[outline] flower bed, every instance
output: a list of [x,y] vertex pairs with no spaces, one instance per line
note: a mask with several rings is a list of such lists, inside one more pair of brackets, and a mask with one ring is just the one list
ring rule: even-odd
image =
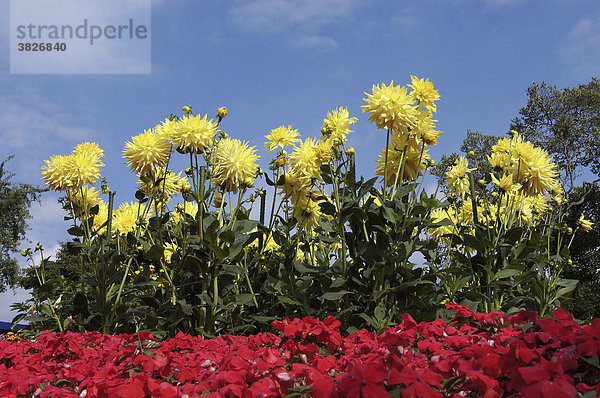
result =
[[402,397],[498,397],[502,396],[557,397],[595,396],[600,389],[600,368],[598,358],[600,347],[600,318],[589,325],[580,325],[563,309],[555,310],[553,318],[539,318],[536,312],[524,312],[510,316],[500,313],[474,313],[466,307],[450,303],[446,306],[457,311],[450,324],[441,319],[417,324],[408,314],[404,316],[401,323],[379,335],[363,330],[342,338],[338,330],[340,322],[331,317],[321,321],[309,318],[273,322],[274,333],[263,333],[246,337],[225,335],[209,340],[182,334],[160,342],[152,338],[150,332],[115,336],[96,333],[44,333],[34,341],[0,342],[0,396],[81,397],[176,397],[181,396],[250,397],[303,396],[326,397],[383,397],[402,393]]

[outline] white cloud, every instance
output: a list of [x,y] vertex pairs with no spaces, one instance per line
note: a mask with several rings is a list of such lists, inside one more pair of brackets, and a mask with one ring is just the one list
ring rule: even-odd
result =
[[391,28],[398,30],[405,36],[412,35],[418,32],[419,24],[419,19],[415,16],[413,12],[413,7],[409,8],[406,8],[397,14],[393,15],[390,19],[390,24]]
[[567,65],[571,68],[573,73],[579,78],[588,79],[594,75],[598,76],[598,66],[600,63],[600,14],[584,18],[578,21],[559,45],[557,51]]
[[298,48],[302,48],[309,49],[315,51],[331,51],[339,49],[340,47],[339,43],[331,37],[323,36],[309,36],[305,37],[301,37],[293,42],[293,45]]
[[26,104],[11,97],[0,96],[0,127],[3,139],[0,154],[4,157],[14,153],[15,158],[11,163],[12,171],[16,167],[16,173],[22,182],[36,183],[40,178],[40,168],[43,164],[42,160],[56,154],[68,153],[70,148],[83,140],[97,135],[93,129],[72,124],[70,116],[52,110],[56,108],[54,104],[30,97],[32,104]]
[[260,35],[282,35],[286,41],[296,47],[301,48],[329,51],[338,49],[340,45],[333,37],[325,35],[322,31],[325,27],[352,20],[357,9],[367,3],[356,0],[254,0],[243,2],[238,1],[228,12],[229,21],[236,29]]

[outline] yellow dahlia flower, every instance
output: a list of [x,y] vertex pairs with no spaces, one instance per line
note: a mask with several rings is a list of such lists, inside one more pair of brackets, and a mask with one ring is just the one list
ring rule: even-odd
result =
[[78,144],[73,152],[86,153],[90,156],[98,159],[104,156],[104,152],[99,146],[97,143],[89,142],[83,142],[85,143]]
[[84,217],[89,217],[91,208],[95,206],[100,204],[101,200],[99,196],[101,194],[92,187],[85,186],[79,189],[70,191],[68,195],[68,199],[72,206],[75,216],[79,218]]
[[187,202],[187,201],[182,204],[181,203],[176,205],[175,208],[176,211],[171,213],[170,222],[175,225],[179,223],[183,219],[183,214],[187,214],[194,218],[195,218],[198,210],[198,204],[195,202]]
[[362,106],[364,113],[369,113],[369,122],[373,122],[381,129],[387,129],[395,131],[406,131],[410,128],[414,127],[417,117],[417,110],[413,107],[414,102],[413,98],[408,95],[406,87],[397,86],[392,82],[387,86],[383,83],[379,86],[373,85],[372,94],[364,93],[368,96],[364,100],[368,104]]
[[114,218],[112,225],[112,229],[122,235],[124,235],[135,230],[139,219],[141,223],[145,223],[148,218],[148,214],[144,215],[145,207],[137,202],[123,203],[118,209],[113,212]]
[[162,167],[155,171],[155,174],[147,179],[145,178],[139,181],[140,187],[149,197],[159,202],[164,203],[168,202],[173,195],[180,191],[183,184],[187,182],[185,179],[181,178],[181,171],[177,174],[172,173],[170,169],[166,169]]
[[171,153],[169,141],[165,140],[162,135],[156,133],[152,130],[145,130],[144,133],[134,136],[130,142],[126,142],[123,152],[123,157],[128,160],[125,162],[130,165],[131,170],[135,172],[139,175],[150,175],[155,174],[157,168],[165,165],[168,161]]
[[522,196],[521,204],[519,210],[519,218],[522,225],[533,225],[537,221],[541,219],[543,215],[547,212],[548,206],[546,202],[546,198],[542,195],[528,195],[526,196]]
[[69,156],[58,155],[50,158],[50,160],[44,160],[46,166],[42,167],[43,180],[50,189],[57,191],[67,191],[72,184],[70,180],[68,163],[70,158]]
[[303,175],[318,178],[320,177],[320,165],[318,157],[317,159],[316,143],[314,139],[309,137],[307,138],[297,146],[294,147],[294,151],[290,156],[290,167],[293,172],[300,176]]
[[427,232],[431,237],[436,238],[445,243],[449,243],[450,239],[447,237],[443,237],[444,235],[453,234],[455,231],[455,226],[457,221],[454,212],[451,208],[439,208],[432,211],[430,215],[431,222],[438,223],[447,220],[451,221],[453,225],[447,225],[429,228]]
[[376,174],[383,176],[385,171],[385,182],[388,186],[397,182],[408,181],[415,181],[418,176],[422,174],[422,170],[426,169],[429,158],[428,150],[423,150],[415,144],[414,140],[410,140],[408,145],[404,159],[404,168],[402,177],[398,175],[402,170],[402,164],[403,150],[400,150],[395,144],[391,144],[388,148],[387,168],[385,168],[385,149],[380,149],[381,153],[377,159]]
[[413,89],[410,94],[411,97],[418,101],[427,109],[433,112],[436,112],[436,108],[435,101],[439,100],[440,96],[437,90],[434,89],[434,84],[427,79],[420,79],[416,77],[411,75],[411,84],[407,86]]
[[300,226],[306,229],[311,229],[317,227],[321,212],[319,204],[321,202],[314,199],[320,193],[313,192],[305,195],[300,195],[294,204],[293,213]]
[[291,124],[286,127],[282,125],[270,131],[270,133],[264,137],[268,140],[265,144],[265,148],[269,149],[269,153],[278,148],[283,148],[290,145],[300,141],[299,137],[299,132],[294,129],[293,130]]
[[329,112],[324,120],[322,132],[326,139],[327,140],[331,140],[334,146],[336,146],[347,141],[347,134],[352,133],[350,126],[359,120],[355,117],[350,118],[347,108],[340,107]]
[[590,220],[586,219],[584,215],[582,214],[579,219],[579,225],[582,230],[586,232],[588,232],[592,230],[593,224]]
[[331,159],[331,153],[332,149],[333,141],[329,139],[325,141],[318,140],[315,146],[315,155],[317,162],[318,166],[329,163]]
[[207,148],[211,147],[214,138],[217,132],[217,123],[212,120],[207,119],[207,114],[202,118],[198,115],[186,115],[173,126],[173,131],[171,135],[171,142],[178,150],[184,153],[203,153]]
[[492,168],[496,168],[501,169],[506,167],[510,164],[510,160],[511,158],[509,153],[505,153],[501,152],[493,151],[491,155],[492,156],[488,156],[488,160]]
[[305,191],[309,188],[311,184],[310,179],[305,176],[301,176],[293,171],[289,171],[284,174],[284,184],[279,187],[284,195],[284,199],[293,198],[297,197],[300,193]]
[[512,174],[505,174],[498,180],[493,173],[491,176],[492,182],[499,186],[500,189],[504,192],[511,192],[518,191],[521,186],[519,183],[514,183]]
[[467,159],[461,156],[457,162],[446,174],[447,183],[450,188],[458,195],[462,195],[468,192],[470,187],[469,180],[466,174],[476,169],[472,168],[469,168]]
[[96,180],[100,177],[100,167],[105,165],[99,160],[103,156],[103,151],[94,143],[87,143],[87,142],[77,146],[71,155],[68,156],[66,167],[68,178],[72,183],[74,188],[82,187],[86,184],[95,185]]
[[511,148],[511,164],[509,168],[515,178],[522,186],[524,191],[531,195],[546,192],[554,185],[557,174],[555,170],[556,166],[548,156],[547,152],[540,148],[536,147],[531,143],[517,136],[513,140]]
[[415,137],[422,137],[423,141],[428,145],[437,145],[437,138],[441,135],[442,131],[435,130],[435,124],[438,120],[433,120],[430,112],[420,112],[417,122],[412,132]]
[[154,127],[154,131],[156,135],[169,142],[170,143],[175,132],[175,128],[177,124],[177,122],[168,118],[167,117],[164,121]]
[[258,166],[256,163],[259,157],[255,152],[255,147],[248,147],[248,142],[243,142],[238,139],[225,138],[219,141],[215,154],[214,163],[214,174],[216,182],[224,185],[225,190],[235,192],[242,186],[251,186],[258,170]]

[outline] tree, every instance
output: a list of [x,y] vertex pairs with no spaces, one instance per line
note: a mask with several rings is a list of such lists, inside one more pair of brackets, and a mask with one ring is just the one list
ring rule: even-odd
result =
[[593,78],[590,82],[575,88],[567,88],[560,90],[553,85],[544,83],[540,84],[534,82],[527,90],[528,99],[526,106],[520,109],[519,116],[512,120],[510,129],[519,131],[529,140],[548,151],[557,165],[567,196],[578,184],[578,178],[586,171],[593,173],[596,177],[600,176],[600,80]]
[[0,163],[0,292],[5,291],[7,286],[13,287],[19,272],[19,267],[17,261],[10,255],[15,253],[20,242],[24,239],[27,228],[27,219],[31,218],[29,210],[32,201],[38,201],[42,190],[27,184],[14,183],[9,180],[15,175],[5,170],[5,165],[13,157],[10,156]]
[[[487,182],[491,181],[489,175],[491,171],[487,157],[491,152],[492,148],[501,137],[483,134],[477,131],[467,130],[466,137],[463,141],[460,148],[467,157],[472,168],[477,166],[477,170],[474,171],[474,177],[476,180],[483,179]],[[460,155],[456,153],[452,153],[447,156],[444,154],[439,162],[429,170],[432,174],[437,176],[441,183],[442,188],[446,190],[445,179],[445,174],[454,163],[458,159]],[[476,189],[482,189],[478,185]]]
[[[587,232],[581,230],[575,231],[570,252],[575,268],[569,272],[565,273],[565,277],[579,280],[579,284],[574,292],[569,308],[577,319],[591,319],[600,317],[600,299],[599,295],[600,289],[600,232],[597,227]],[[591,190],[576,186],[571,195],[573,205],[567,215],[567,225],[577,225],[579,218],[582,214],[596,226],[600,224],[600,188],[593,184]],[[584,201],[579,200],[585,193],[586,197]]]

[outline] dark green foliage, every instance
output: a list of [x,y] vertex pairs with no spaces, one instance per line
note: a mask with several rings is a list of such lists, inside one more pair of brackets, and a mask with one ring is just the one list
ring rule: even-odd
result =
[[17,248],[19,244],[25,237],[25,233],[27,229],[27,220],[31,217],[29,211],[30,203],[39,199],[39,194],[43,191],[28,184],[15,183],[10,180],[15,175],[7,171],[5,167],[7,163],[12,157],[12,155],[0,163],[0,291],[4,291],[9,286],[13,287],[17,280],[19,269],[17,261],[10,256],[17,252]]

